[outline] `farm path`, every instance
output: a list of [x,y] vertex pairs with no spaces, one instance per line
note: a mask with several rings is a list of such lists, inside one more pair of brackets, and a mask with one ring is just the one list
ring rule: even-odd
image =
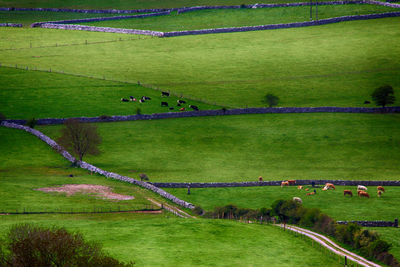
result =
[[[343,248],[339,246],[332,241],[328,238],[324,236],[306,229],[301,228],[296,226],[290,226],[286,225],[286,229],[293,231],[306,236],[312,239],[331,251],[338,255],[343,256],[347,256],[348,259],[355,262],[360,265],[363,266],[369,267],[374,266],[372,267],[377,267],[381,266],[362,257]],[[277,226],[283,227],[285,227],[281,224]]]
[[196,218],[196,217],[191,215],[176,207],[168,204],[166,203],[161,203],[151,198],[147,198],[147,200],[148,200],[154,204],[159,207],[161,207],[170,212],[180,217],[185,218]]

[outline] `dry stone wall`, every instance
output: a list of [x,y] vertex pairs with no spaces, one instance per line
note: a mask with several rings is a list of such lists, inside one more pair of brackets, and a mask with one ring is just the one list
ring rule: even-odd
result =
[[398,219],[393,220],[395,221],[337,221],[338,224],[342,224],[355,223],[361,226],[366,227],[398,227]]
[[8,23],[0,23],[0,27],[20,27],[24,26],[22,24]]
[[[80,117],[74,118],[84,122],[90,123],[107,122],[129,121],[142,120],[149,120],[162,119],[179,118],[192,117],[213,116],[239,115],[248,114],[268,114],[307,113],[400,113],[400,107],[371,108],[357,107],[276,107],[274,108],[246,108],[242,109],[218,110],[203,110],[197,111],[175,112],[161,113],[137,115],[115,116],[110,116],[105,118],[97,117]],[[37,119],[37,125],[44,125],[63,124],[67,118],[45,118],[43,119]],[[27,120],[16,120],[8,119],[7,122],[19,124],[25,124]]]
[[82,9],[78,9],[56,8],[13,8],[15,7],[6,8],[2,7],[4,8],[0,8],[0,11],[35,11],[56,12],[63,12],[84,13],[105,14],[125,14],[134,13],[155,12],[161,12],[166,11],[177,10],[177,8],[173,9],[142,9],[128,10],[106,9],[102,10]]
[[72,163],[75,162],[82,168],[90,171],[104,176],[110,178],[126,182],[137,185],[152,191],[160,195],[165,198],[170,200],[175,203],[186,208],[193,209],[195,205],[182,200],[167,192],[151,184],[128,177],[119,175],[120,174],[105,171],[95,166],[85,162],[77,162],[75,158],[62,147],[60,146],[53,140],[39,131],[26,126],[16,124],[3,121],[0,125],[5,127],[23,130],[30,133],[34,135],[46,143],[61,154],[65,158]]
[[[194,188],[205,188],[228,187],[247,187],[270,186],[280,186],[283,180],[278,180],[274,181],[266,181],[260,182],[256,181],[252,182],[248,182],[214,183],[151,183],[157,187],[166,188],[185,188],[189,187]],[[327,183],[331,183],[335,185],[346,186],[356,186],[360,185],[367,186],[400,186],[400,181],[369,181],[347,180],[313,180],[296,180],[296,185],[312,185],[313,182],[316,185],[324,185]]]

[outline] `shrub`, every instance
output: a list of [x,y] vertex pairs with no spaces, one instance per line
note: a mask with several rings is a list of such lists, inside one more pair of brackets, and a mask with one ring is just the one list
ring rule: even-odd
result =
[[383,240],[378,239],[370,243],[368,247],[369,252],[369,256],[373,256],[376,257],[382,253],[387,252],[388,252],[392,245],[387,242]]
[[240,8],[246,8],[248,7],[244,4],[242,4],[241,3]]
[[394,91],[392,86],[388,85],[384,85],[386,86],[382,86],[374,90],[375,91],[371,94],[372,98],[376,104],[376,105],[384,107],[389,104],[393,104],[395,101]]
[[149,179],[149,178],[145,173],[141,173],[140,175],[139,173],[139,176],[142,182],[143,181],[148,181]]
[[106,115],[102,115],[98,117],[102,120],[106,120],[111,118],[111,116]]
[[8,262],[5,266],[13,266],[17,267],[22,266],[94,266],[98,267],[107,266],[132,266],[132,263],[126,264],[122,263],[115,259],[107,255],[103,252],[100,244],[94,243],[86,242],[81,234],[77,233],[69,233],[63,228],[57,228],[47,229],[43,227],[35,226],[27,224],[13,226],[8,234],[6,247],[7,251],[0,254],[0,263]]
[[343,243],[348,244],[354,246],[354,235],[358,232],[360,231],[361,227],[358,225],[354,223],[350,223],[346,225],[337,225],[335,235],[337,239]]
[[38,121],[34,118],[31,118],[27,120],[26,125],[27,126],[31,128],[34,128],[36,126],[37,122]]
[[279,98],[279,97],[269,93],[270,94],[266,94],[265,97],[264,102],[266,102],[270,108],[271,107],[278,105],[280,99]]
[[6,116],[4,114],[0,113],[0,123],[5,120],[6,120]]
[[204,211],[201,206],[195,206],[194,210],[193,208],[193,213],[200,216],[204,215]]
[[138,107],[136,110],[136,114],[139,115],[141,115],[141,109]]
[[300,225],[308,227],[313,227],[316,223],[318,221],[320,213],[320,210],[316,208],[312,208],[306,210],[301,219],[299,222]]

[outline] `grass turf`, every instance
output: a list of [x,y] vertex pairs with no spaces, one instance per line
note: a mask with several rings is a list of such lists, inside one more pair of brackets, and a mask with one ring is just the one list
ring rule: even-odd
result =
[[[124,28],[161,31],[165,32],[172,31],[192,30],[216,28],[230,27],[253,26],[271,24],[286,23],[308,21],[310,18],[310,8],[306,6],[301,7],[288,7],[274,8],[252,9],[234,9],[212,10],[205,10],[195,11],[179,14],[175,12],[168,16],[152,17],[141,19],[127,19],[115,21],[88,22],[79,24],[92,26]],[[363,5],[343,5],[321,6],[318,9],[318,17],[321,19],[351,15],[359,15],[397,11],[397,9],[388,7],[362,4]],[[313,15],[315,17],[315,9]]]
[[[98,128],[103,141],[100,148],[104,153],[98,156],[88,156],[85,160],[104,169],[127,175],[134,175],[132,171],[147,174],[152,182],[209,182],[254,181],[261,175],[266,180],[299,179],[397,180],[399,176],[399,130],[399,115],[361,114],[270,114],[189,118],[147,121],[108,123],[99,124]],[[55,139],[58,135],[61,126],[49,126],[37,128]]]
[[35,11],[0,11],[0,23],[21,23],[25,27],[29,27],[32,23],[36,22],[53,21],[63,20],[78,19],[86,18],[107,17],[116,16],[131,15],[135,14],[106,14],[86,13],[64,12]]
[[[183,107],[188,110],[192,110],[187,106],[190,104],[198,106],[201,110],[217,108],[214,106],[186,99],[187,103],[177,107],[177,101],[178,97],[172,96],[168,97],[161,97],[161,92],[143,87],[136,84],[129,84],[60,74],[7,68],[0,68],[0,112],[4,114],[7,118],[21,119],[36,118],[47,118],[51,117],[55,118],[76,117],[82,116],[93,117],[104,115],[129,115],[136,114],[138,108],[142,114],[170,112],[178,112]],[[137,98],[137,102],[121,102],[121,98],[129,99],[129,95]],[[143,96],[151,97],[151,100],[141,103],[138,100]],[[161,107],[160,102],[168,102],[170,106],[175,109],[171,110],[167,107]]]
[[[300,197],[303,201],[304,206],[310,208],[319,208],[322,212],[327,214],[336,220],[383,220],[392,221],[398,217],[400,194],[400,187],[385,187],[386,191],[381,198],[377,197],[375,186],[367,187],[370,199],[361,198],[357,197],[357,191],[356,186],[336,186],[336,190],[326,191],[321,191],[322,187],[316,189],[317,195],[306,196],[306,193],[314,191],[309,185],[310,191],[298,190],[296,186],[284,188],[273,186],[265,186],[263,187],[220,188],[191,188],[191,194],[187,196],[187,188],[176,189],[172,188],[166,188],[167,191],[178,197],[196,205],[200,205],[204,210],[210,211],[217,207],[233,204],[242,208],[260,208],[265,207],[270,208],[272,203],[278,199],[291,199],[294,197]],[[343,196],[344,189],[353,191],[353,197]]]
[[232,221],[165,218],[155,215],[140,216],[134,215],[117,215],[103,216],[99,215],[85,216],[11,216],[3,217],[0,224],[0,232],[4,234],[12,224],[29,222],[45,226],[63,226],[70,230],[78,230],[84,234],[87,239],[102,242],[106,251],[113,256],[125,261],[134,261],[136,266],[241,266],[245,265],[258,266],[263,266],[267,263],[271,266],[308,266],[316,264],[326,266],[340,266],[337,258],[327,255],[317,247],[313,247],[310,241],[299,237],[270,225],[244,224]]
[[[266,93],[273,93],[281,98],[280,106],[363,106],[364,100],[371,100],[370,95],[374,89],[385,84],[393,85],[396,93],[400,85],[400,68],[398,39],[400,32],[398,25],[400,18],[387,18],[376,20],[347,22],[315,27],[266,31],[166,38],[158,38],[90,45],[27,49],[16,51],[0,51],[1,63],[42,68],[100,77],[105,76],[116,80],[147,83],[194,98],[207,100],[218,104],[236,107],[253,106],[265,106],[263,99]],[[84,41],[85,36],[101,37],[102,33],[76,33],[60,30],[36,29],[29,34],[55,34],[45,42],[54,44],[58,39],[67,41],[70,35],[80,35]],[[2,46],[17,46],[17,40],[28,39],[24,34],[23,29],[0,29],[2,38],[11,40]]]

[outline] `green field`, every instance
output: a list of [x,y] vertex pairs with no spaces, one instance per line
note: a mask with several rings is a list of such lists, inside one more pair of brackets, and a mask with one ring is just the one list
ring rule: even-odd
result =
[[78,19],[88,18],[103,17],[120,16],[127,15],[135,15],[133,14],[102,14],[84,13],[66,12],[30,11],[0,11],[0,23],[18,23],[23,24],[24,27],[29,27],[32,23],[36,22],[53,21],[63,20]]
[[[295,187],[282,188],[278,186],[263,186],[261,187],[218,188],[191,188],[191,194],[187,196],[187,188],[182,188],[178,189],[168,188],[164,189],[178,197],[196,205],[200,205],[204,210],[210,211],[217,207],[233,204],[242,208],[260,208],[265,207],[269,208],[274,201],[278,199],[291,199],[294,197],[300,197],[303,201],[304,206],[310,208],[320,208],[322,212],[327,214],[336,220],[383,220],[392,221],[400,215],[399,212],[400,206],[399,202],[400,198],[400,187],[385,187],[386,191],[381,198],[377,197],[375,186],[367,187],[370,195],[370,199],[361,198],[357,197],[357,190],[356,186],[336,186],[336,190],[326,191],[321,191],[322,187],[316,189],[317,193],[316,195],[307,196],[305,190],[299,190]],[[352,198],[348,196],[343,197],[343,189],[350,190],[354,193]],[[311,191],[307,192],[312,192],[311,186],[309,186]]]
[[[84,25],[106,27],[126,28],[135,29],[163,31],[164,32],[173,31],[192,30],[231,27],[254,26],[261,25],[308,21],[310,18],[310,8],[306,6],[301,7],[289,7],[273,8],[251,9],[202,10],[178,14],[175,12],[168,16],[151,17],[140,19],[128,19],[113,21],[109,21],[78,23]],[[342,5],[320,6],[318,9],[318,15],[319,19],[323,19],[342,16],[353,15],[360,15],[398,11],[394,8],[374,5],[366,5]],[[315,10],[313,15],[315,17]]]
[[[198,0],[194,1],[184,0],[168,0],[160,1],[136,0],[122,1],[94,0],[52,0],[0,0],[0,7],[33,7],[69,8],[92,9],[130,9],[153,8],[166,8],[183,7],[205,5],[230,5],[253,4],[257,3],[253,0]],[[267,0],[262,3],[279,3],[298,2],[298,0]]]
[[136,266],[265,266],[266,262],[271,266],[308,266],[316,264],[326,266],[340,266],[337,258],[331,256],[314,245],[308,240],[297,237],[274,226],[267,225],[245,224],[232,221],[166,218],[161,216],[111,215],[106,217],[98,215],[88,216],[11,216],[3,217],[0,232],[4,233],[13,224],[17,221],[20,223],[27,222],[35,223],[44,226],[64,226],[70,230],[78,230],[84,234],[87,239],[101,242],[109,253],[121,260],[134,261]]
[[[183,107],[187,110],[192,110],[187,106],[190,104],[198,106],[201,110],[206,109],[213,109],[218,107],[186,99],[187,103],[177,107],[177,101],[178,97],[173,96],[167,97],[161,97],[161,92],[143,87],[136,84],[131,84],[79,77],[54,73],[22,70],[13,68],[0,68],[0,112],[4,114],[7,118],[19,119],[38,118],[60,118],[85,116],[94,117],[104,115],[132,115],[137,113],[138,107],[142,114],[170,112],[178,112]],[[121,102],[121,98],[129,99],[129,95],[137,98],[137,102]],[[169,108],[160,106],[161,101],[167,102],[175,110],[169,110]],[[143,96],[151,97],[151,100],[141,103],[138,100]]]
[[[231,107],[264,106],[263,99],[266,93],[273,93],[281,98],[279,106],[364,106],[364,100],[371,100],[370,95],[374,89],[385,84],[393,85],[396,93],[400,85],[400,65],[398,40],[400,32],[398,25],[400,17],[375,20],[348,22],[304,28],[224,34],[216,34],[170,38],[155,38],[90,45],[27,49],[19,50],[18,53],[9,50],[0,52],[1,63],[6,64],[41,68],[99,77],[105,76],[115,80],[147,83],[188,96]],[[55,44],[59,40],[69,41],[69,36],[80,36],[83,43],[86,37],[94,38],[103,37],[102,33],[77,32],[60,30],[35,29],[32,34],[55,34],[44,42]],[[21,46],[20,39],[28,40],[22,29],[0,29],[1,37],[9,41],[0,45],[4,47]],[[30,46],[28,41],[24,47]]]
[[[87,161],[101,168],[126,175],[132,175],[132,171],[149,174],[150,181],[165,182],[205,182],[256,181],[261,174],[265,180],[298,179],[398,180],[400,174],[399,163],[399,119],[399,115],[359,114],[320,114],[270,114],[190,118],[97,124],[103,142],[100,148],[104,153],[98,156],[85,158]],[[54,138],[58,137],[61,126],[37,127],[46,134]]]

